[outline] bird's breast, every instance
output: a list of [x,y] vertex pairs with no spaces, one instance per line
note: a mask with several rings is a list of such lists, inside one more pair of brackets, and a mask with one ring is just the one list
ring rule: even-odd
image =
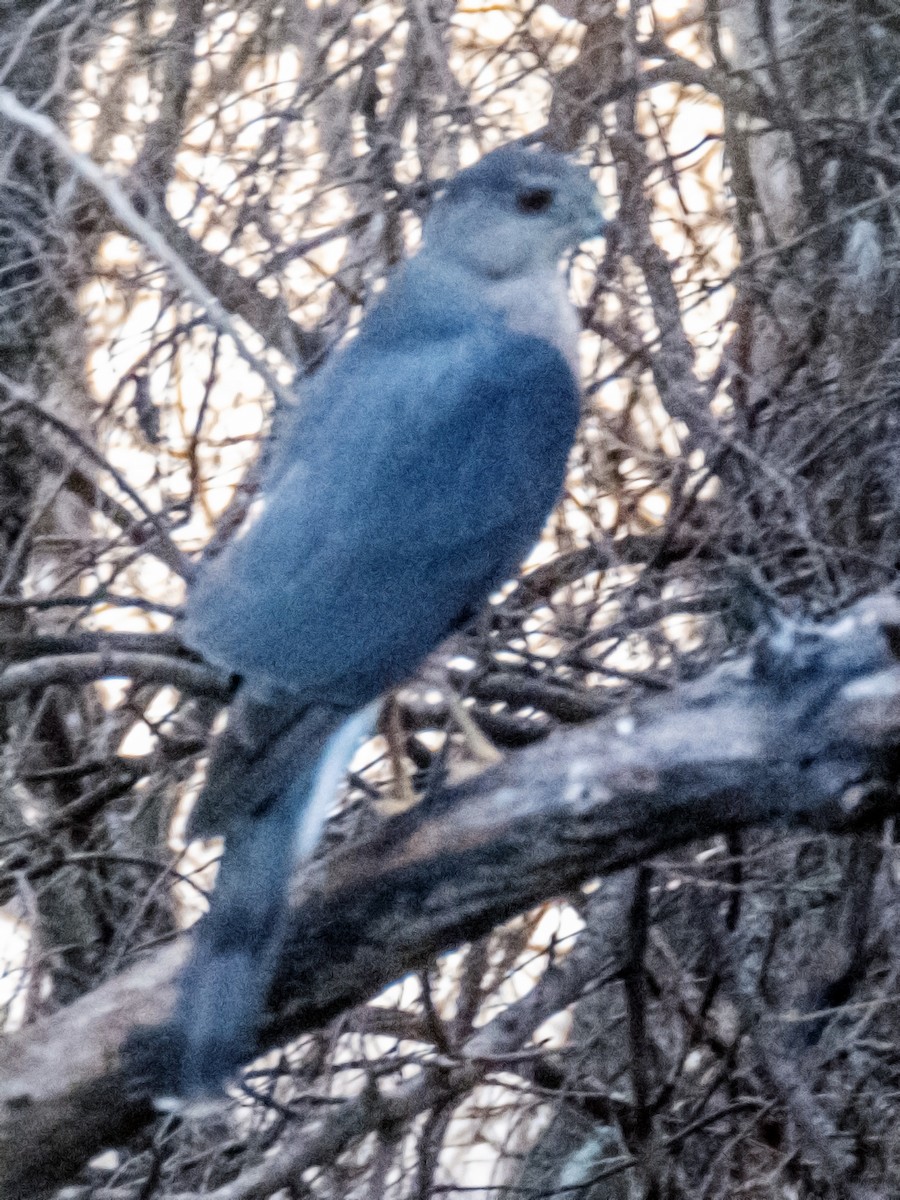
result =
[[486,301],[490,306],[500,311],[507,326],[516,332],[536,337],[554,346],[564,357],[577,379],[580,374],[578,351],[578,337],[580,330],[578,315],[570,299],[564,279],[556,271],[509,280],[497,280],[487,287]]

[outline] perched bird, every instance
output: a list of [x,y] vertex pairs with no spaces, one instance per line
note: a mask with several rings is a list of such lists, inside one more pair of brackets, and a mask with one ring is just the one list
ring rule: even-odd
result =
[[188,645],[242,679],[226,728],[213,746],[206,785],[193,814],[189,836],[225,835],[225,850],[209,912],[198,925],[172,1023],[165,1030],[169,1061],[164,1087],[187,1100],[212,1093],[251,1055],[284,931],[289,877],[296,858],[314,847],[337,781],[375,698],[408,678],[427,655],[513,573],[535,542],[560,492],[580,413],[575,351],[579,325],[559,267],[563,254],[604,230],[598,197],[587,172],[556,152],[511,146],[494,151],[447,182],[425,221],[421,250],[398,269],[350,339],[312,379],[275,448],[260,510],[227,550],[204,570],[190,597],[183,634]]

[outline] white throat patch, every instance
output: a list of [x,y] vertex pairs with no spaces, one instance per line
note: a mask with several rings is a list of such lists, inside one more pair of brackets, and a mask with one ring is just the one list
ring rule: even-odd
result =
[[535,275],[491,282],[484,285],[484,297],[487,304],[503,313],[505,320],[509,327],[517,332],[537,337],[554,345],[568,362],[576,378],[580,376],[578,349],[579,322],[577,313],[569,297],[566,281],[556,270],[539,272]]

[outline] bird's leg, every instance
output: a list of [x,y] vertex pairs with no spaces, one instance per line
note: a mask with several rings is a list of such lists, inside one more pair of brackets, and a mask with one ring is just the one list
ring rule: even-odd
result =
[[462,734],[473,759],[472,770],[463,772],[468,775],[498,764],[502,759],[502,755],[478,726],[470,712],[464,705],[463,698],[451,682],[448,663],[452,656],[458,640],[460,645],[460,653],[467,654],[465,644],[456,636],[452,636],[443,643],[439,653],[430,657],[424,665],[422,673],[425,680],[443,695],[446,704],[448,716]]
[[401,709],[396,692],[391,692],[385,699],[380,720],[381,729],[386,742],[393,775],[393,793],[390,799],[378,806],[386,816],[406,811],[416,803],[416,798],[409,775],[404,748],[404,732],[401,719]]
[[449,713],[464,737],[470,751],[478,764],[484,768],[496,765],[503,760],[503,756],[480,729],[470,713],[465,707],[460,696],[448,681],[444,681],[443,690],[446,699]]

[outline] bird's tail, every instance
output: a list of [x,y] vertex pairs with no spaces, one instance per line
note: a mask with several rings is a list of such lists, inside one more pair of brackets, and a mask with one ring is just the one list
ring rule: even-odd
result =
[[290,875],[295,859],[296,827],[304,798],[313,788],[314,768],[307,767],[286,792],[261,812],[229,832],[209,911],[196,928],[191,956],[183,975],[173,1019],[173,1030],[178,1057],[177,1096],[184,1100],[212,1094],[252,1055],[266,999],[285,932]]
[[216,1093],[254,1052],[265,1003],[285,933],[290,877],[298,854],[312,851],[334,792],[335,774],[322,768],[333,758],[329,746],[346,743],[346,710],[321,707],[302,709],[270,708],[239,695],[227,727],[213,749],[207,787],[198,802],[199,817],[192,822],[192,836],[225,835],[225,847],[209,910],[195,928],[191,955],[180,980],[178,997],[172,1018],[165,1025],[135,1030],[123,1050],[127,1071],[139,1088],[152,1090],[160,1107],[176,1108]]

